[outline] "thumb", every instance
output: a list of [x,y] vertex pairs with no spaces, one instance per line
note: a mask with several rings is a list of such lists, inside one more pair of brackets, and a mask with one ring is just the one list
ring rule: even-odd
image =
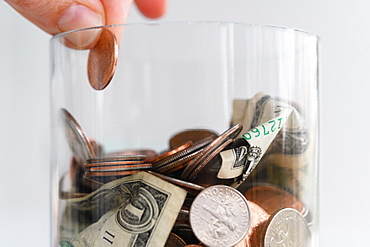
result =
[[[21,1],[17,0],[6,0],[11,6],[27,19],[48,33],[54,35],[63,32],[96,26],[124,23],[128,15],[132,0],[25,0]],[[95,35],[87,35],[81,39],[81,37],[78,37],[78,45],[80,47],[86,47],[93,43],[99,34],[99,32],[95,32]],[[69,35],[69,41],[72,43],[77,43],[74,39],[73,35]],[[121,36],[118,32],[116,36]]]
[[6,0],[11,6],[27,19],[48,33],[53,35],[58,33],[87,27],[105,25],[105,14],[104,7],[101,1],[97,0],[76,0],[78,1],[70,0],[26,0],[22,1],[16,0]]

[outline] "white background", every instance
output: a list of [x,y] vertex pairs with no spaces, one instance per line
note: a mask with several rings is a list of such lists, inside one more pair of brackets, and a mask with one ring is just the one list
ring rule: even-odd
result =
[[[370,79],[370,1],[366,0],[309,0],[263,0],[259,1],[237,0],[169,0],[167,15],[159,20],[168,21],[206,20],[246,22],[250,23],[280,25],[302,29],[321,36],[320,77],[321,119],[320,174],[320,240],[320,246],[368,246],[370,211],[369,175],[370,169],[369,155],[370,151],[370,113],[369,109]],[[0,194],[0,245],[14,247],[29,246],[50,247],[49,150],[49,36],[24,19],[4,2],[0,1]],[[133,6],[128,22],[146,21]]]

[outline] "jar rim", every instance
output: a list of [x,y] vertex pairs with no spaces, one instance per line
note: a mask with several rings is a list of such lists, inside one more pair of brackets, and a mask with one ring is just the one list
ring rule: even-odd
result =
[[145,22],[134,22],[122,24],[107,25],[90,27],[68,31],[53,35],[52,39],[72,33],[83,31],[98,29],[114,27],[118,27],[141,26],[155,26],[162,25],[160,26],[173,25],[191,25],[198,26],[202,25],[219,26],[226,26],[230,25],[235,26],[243,26],[247,28],[251,28],[258,29],[267,30],[269,29],[277,31],[290,31],[298,33],[305,35],[314,37],[319,40],[319,36],[312,33],[308,31],[301,29],[292,27],[275,25],[265,24],[257,24],[240,22],[224,21],[147,21]]

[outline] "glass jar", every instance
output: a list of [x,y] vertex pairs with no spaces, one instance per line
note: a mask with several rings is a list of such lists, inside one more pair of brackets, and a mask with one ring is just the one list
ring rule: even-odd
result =
[[183,246],[190,244],[213,246],[286,246],[318,246],[318,38],[306,32],[290,28],[219,22],[192,22],[164,23],[159,22],[108,26],[85,29],[55,35],[52,40],[51,110],[52,220],[52,246]]

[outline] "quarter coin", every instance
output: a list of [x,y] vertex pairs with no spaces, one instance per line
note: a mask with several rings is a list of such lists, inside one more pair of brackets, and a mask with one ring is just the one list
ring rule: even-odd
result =
[[297,210],[290,208],[285,208],[277,211],[269,217],[262,234],[262,247],[279,246],[294,246],[307,247],[311,246],[311,235],[307,223],[301,214]]

